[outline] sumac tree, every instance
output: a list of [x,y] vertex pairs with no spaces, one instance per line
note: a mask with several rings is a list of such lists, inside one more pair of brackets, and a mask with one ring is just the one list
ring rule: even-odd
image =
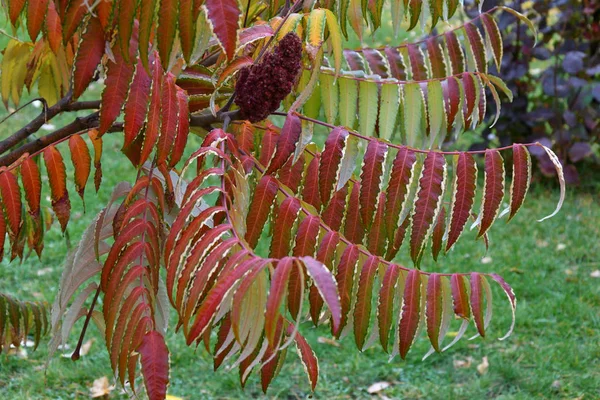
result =
[[[350,28],[363,37],[367,26],[378,29],[388,12],[395,30],[432,30],[458,13],[459,1],[290,1],[180,0],[39,0],[2,2],[14,32],[3,53],[1,91],[4,104],[18,106],[24,89],[37,93],[45,108],[39,116],[0,142],[0,192],[4,218],[0,218],[0,236],[11,259],[23,258],[28,248],[41,255],[48,206],[40,193],[49,189],[50,207],[64,233],[73,207],[79,206],[65,184],[72,179],[80,197],[93,180],[96,191],[102,185],[102,143],[107,135],[122,137],[123,158],[138,168],[137,179],[114,186],[111,200],[97,216],[66,261],[58,295],[48,319],[44,304],[22,303],[8,296],[0,296],[0,343],[18,345],[28,332],[52,332],[51,351],[66,341],[76,320],[85,318],[74,360],[91,320],[102,330],[116,379],[136,392],[135,379],[140,370],[150,399],[165,398],[169,377],[169,352],[165,337],[171,308],[178,314],[176,328],[191,346],[201,345],[214,356],[215,367],[227,363],[239,368],[242,385],[253,370],[259,372],[264,391],[278,372],[290,344],[295,344],[314,390],[318,377],[318,362],[299,325],[307,318],[315,324],[329,324],[334,337],[352,335],[360,351],[379,341],[386,352],[404,358],[423,327],[435,351],[441,352],[463,337],[472,320],[478,335],[484,336],[491,318],[492,283],[506,292],[514,318],[516,299],[508,283],[495,273],[433,273],[420,269],[430,252],[434,260],[451,250],[468,224],[487,245],[487,232],[497,218],[512,219],[524,202],[532,174],[529,149],[539,146],[552,160],[563,184],[561,164],[551,150],[537,143],[514,144],[510,147],[469,152],[441,151],[443,142],[483,122],[488,99],[495,102],[500,112],[500,91],[510,99],[511,93],[500,79],[488,72],[488,63],[500,66],[503,49],[495,14],[508,11],[534,29],[527,19],[511,9],[498,6],[446,31],[413,42],[378,48],[343,49]],[[83,110],[90,112],[53,132],[34,136],[53,117]],[[79,101],[93,81],[103,79],[100,99]],[[403,243],[414,264],[408,268],[393,262]],[[458,334],[450,344],[445,337],[455,318],[459,320]],[[512,158],[510,184],[506,182],[505,156]],[[201,136],[201,145],[190,148],[189,133]],[[67,176],[65,162],[73,162],[75,176]]]

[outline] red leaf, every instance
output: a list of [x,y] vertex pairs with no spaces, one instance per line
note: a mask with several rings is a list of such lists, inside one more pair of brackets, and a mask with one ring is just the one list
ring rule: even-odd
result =
[[482,38],[478,28],[472,23],[469,22],[464,25],[464,28],[472,49],[472,53],[474,58],[476,70],[487,74],[486,52]]
[[129,52],[130,40],[132,35],[134,24],[134,20],[136,13],[136,6],[138,2],[137,0],[122,0],[118,2],[118,38],[121,51],[127,62],[132,62],[134,61],[128,58]]
[[447,252],[459,238],[470,215],[474,200],[476,187],[477,170],[475,161],[471,155],[463,152],[459,154],[456,164],[456,175],[453,193],[453,197],[450,214],[451,216],[450,226],[446,248]]
[[407,47],[409,59],[411,67],[412,75],[412,80],[417,81],[422,81],[427,79],[427,76],[425,68],[426,63],[424,59],[423,54],[417,45],[412,44],[408,44]]
[[464,91],[463,116],[467,127],[471,124],[471,116],[474,110],[476,98],[476,87],[474,82],[473,77],[470,73],[466,72],[462,74],[462,79]]
[[73,75],[73,98],[75,99],[81,96],[92,80],[104,54],[105,46],[105,42],[104,31],[100,22],[97,18],[90,18],[87,24],[78,48]]
[[400,272],[400,267],[395,264],[389,264],[382,281],[382,285],[379,292],[378,309],[378,322],[380,342],[385,352],[388,352],[388,348],[389,334],[392,322],[394,319],[393,313],[394,305],[394,300],[398,279]]
[[278,140],[279,134],[272,129],[267,129],[264,133],[262,138],[261,145],[261,151],[259,161],[263,166],[267,166],[270,162],[273,156],[275,151],[275,147]]
[[294,194],[297,194],[299,186],[302,181],[302,176],[304,172],[304,163],[305,161],[304,154],[301,154],[298,160],[294,164],[291,156],[278,173],[279,179],[281,183],[291,189]]
[[192,6],[193,0],[179,0],[179,36],[183,55],[189,66],[194,46],[196,24],[193,18]]
[[443,85],[444,94],[446,101],[447,127],[447,131],[451,132],[457,114],[460,101],[460,97],[461,93],[459,84],[457,78],[451,77],[444,81],[445,85]]
[[443,205],[437,217],[435,225],[433,229],[432,238],[432,255],[434,260],[437,261],[439,253],[442,248],[442,243],[446,225],[446,210]]
[[427,322],[427,332],[432,345],[435,350],[439,352],[440,351],[438,342],[442,316],[442,287],[441,276],[438,274],[431,274],[429,277],[427,288],[426,316]]
[[158,332],[153,330],[146,333],[144,336],[141,344],[137,350],[141,355],[141,363],[146,389],[148,396],[151,400],[159,400],[165,398],[169,381],[169,353],[163,336]]
[[308,256],[312,257],[315,253],[316,243],[320,228],[320,218],[317,216],[309,215],[301,221],[298,227],[296,235],[295,245],[293,250],[293,254],[295,257]]
[[278,190],[278,185],[276,179],[269,175],[264,175],[259,182],[255,190],[253,199],[248,211],[246,224],[247,226],[247,230],[245,238],[251,248],[255,247],[268,217],[269,211],[272,205]]
[[[135,64],[128,63],[123,58],[117,46],[113,46],[113,50],[115,62],[109,61],[107,68],[107,74],[105,84],[105,88],[102,94],[102,100],[100,112],[100,119],[98,131],[100,136],[107,132],[119,115],[127,97],[129,89],[135,70]],[[134,59],[137,48],[137,35],[133,35],[130,44],[130,59]]]
[[347,185],[335,193],[329,204],[325,209],[322,215],[323,222],[329,226],[332,230],[338,231],[340,230],[346,206],[346,200],[348,189]]
[[[313,391],[317,385],[319,370],[318,365],[318,361],[312,349],[308,343],[302,335],[298,331],[295,335],[295,340],[299,356],[303,364]],[[291,334],[295,330],[293,325],[290,324],[286,333]]]
[[207,16],[212,25],[215,34],[228,59],[232,59],[237,45],[237,32],[239,25],[239,18],[241,13],[236,0],[206,0],[205,4],[207,11]]
[[26,0],[10,0],[8,3],[8,12],[12,25],[15,26],[20,15],[25,6]]
[[421,283],[420,272],[417,270],[410,270],[406,279],[404,294],[404,304],[402,308],[402,312],[401,319],[399,323],[399,349],[401,358],[405,359],[414,339],[419,324],[421,309]]
[[359,248],[355,245],[349,245],[344,251],[340,259],[336,276],[336,281],[340,295],[342,315],[340,325],[340,329],[337,331],[332,332],[337,336],[346,325],[351,306],[352,296],[356,266],[359,255]]
[[74,181],[78,192],[81,198],[83,199],[85,187],[91,170],[91,158],[85,141],[78,135],[72,135],[69,140],[69,146],[71,155],[71,159],[74,167]]
[[479,333],[483,337],[485,337],[485,330],[483,316],[483,297],[482,278],[479,273],[471,273],[470,286],[471,288],[470,301],[473,313],[473,317]]
[[451,290],[453,299],[454,307],[454,313],[461,318],[466,319],[466,320],[470,319],[470,311],[469,304],[468,295],[463,276],[459,274],[453,274],[451,277]]
[[411,257],[414,263],[418,265],[420,261],[425,243],[429,235],[438,207],[442,195],[445,170],[445,160],[443,155],[437,152],[429,152],[426,157],[421,178],[419,183],[420,187],[415,204],[415,210],[412,218],[411,247]]
[[95,11],[96,11],[103,28],[106,29],[108,27],[113,9],[113,3],[109,0],[101,0],[96,7]]
[[388,238],[390,242],[394,239],[395,233],[397,229],[398,220],[401,213],[402,207],[405,201],[412,173],[413,166],[416,160],[416,154],[405,147],[399,149],[394,160],[386,193],[386,204],[385,215]]
[[285,257],[278,262],[271,278],[271,283],[268,297],[266,305],[265,318],[265,335],[268,341],[271,346],[278,346],[275,336],[276,327],[280,317],[280,308],[286,293],[291,272],[296,266],[294,259],[290,257]]
[[529,152],[525,146],[518,144],[513,144],[513,168],[511,188],[510,212],[508,220],[512,219],[521,207],[525,199],[531,180],[531,164]]
[[54,1],[50,0],[46,16],[46,34],[51,48],[54,53],[57,53],[61,45],[62,37],[62,27],[61,23],[60,18],[55,7]]
[[39,218],[40,212],[41,191],[42,187],[39,168],[35,160],[31,157],[27,157],[20,166],[21,179],[25,196],[29,209],[30,214],[35,217]]
[[70,215],[70,202],[66,185],[66,175],[65,166],[61,154],[53,145],[44,149],[44,159],[48,175],[51,191],[52,203],[52,207],[61,225],[62,231],[65,231]]
[[503,46],[501,34],[497,25],[492,15],[485,13],[481,13],[481,20],[487,36],[492,52],[494,56],[494,60],[498,71],[500,71],[501,64],[503,55]]
[[158,43],[157,47],[160,55],[160,59],[165,63],[165,68],[168,66],[177,29],[177,25],[179,2],[175,0],[160,0],[160,4],[158,12],[158,30],[159,34],[156,36]]
[[136,69],[135,74],[125,106],[124,115],[124,139],[123,148],[127,148],[134,140],[142,129],[145,121],[148,108],[149,99],[152,80],[148,75],[141,62],[139,60]]
[[362,244],[363,238],[365,234],[365,229],[359,211],[360,202],[359,198],[360,188],[360,182],[354,182],[350,196],[350,197],[344,225],[344,236],[354,244]]
[[178,163],[182,156],[186,145],[189,132],[189,117],[188,98],[186,92],[177,86],[178,115],[177,132],[169,163],[169,167],[172,168]]
[[382,179],[383,169],[383,165],[387,151],[387,145],[374,139],[368,145],[364,158],[364,162],[361,175],[360,208],[362,220],[366,228],[370,228],[376,208]]
[[252,124],[248,121],[244,121],[242,124],[238,125],[239,128],[236,134],[236,140],[240,149],[242,149],[245,153],[250,154],[254,153],[254,148],[255,130]]
[[103,142],[102,138],[98,137],[98,132],[96,129],[92,129],[87,133],[92,143],[94,150],[94,166],[95,168],[94,181],[96,192],[98,192],[102,179],[101,158],[103,150]]
[[464,57],[462,49],[457,37],[454,31],[449,31],[445,33],[445,42],[452,69],[451,73],[454,75],[464,72]]
[[364,346],[365,339],[370,321],[373,283],[374,279],[379,267],[379,259],[375,256],[370,256],[363,264],[359,279],[357,297],[354,313],[354,332],[357,349],[362,350]]
[[71,0],[68,5],[64,18],[63,23],[63,28],[64,40],[66,44],[73,36],[75,32],[83,20],[83,19],[87,12],[88,8],[85,0]]
[[342,158],[344,153],[344,150],[348,136],[348,132],[345,128],[337,127],[331,131],[325,143],[325,146],[321,156],[319,167],[319,181],[320,195],[321,199],[324,204],[328,203],[332,193],[335,189]]
[[150,41],[155,21],[155,13],[157,0],[141,0],[139,7],[140,12],[139,19],[139,41],[140,59],[145,68],[149,71],[149,53]]
[[385,253],[386,243],[386,235],[384,216],[385,193],[380,193],[377,210],[374,220],[368,235],[368,241],[367,245],[368,249],[371,253],[382,257]]
[[392,260],[400,249],[406,235],[406,232],[411,220],[410,214],[409,216],[408,214],[400,226],[399,226],[394,235],[393,240],[388,247],[386,255],[386,260]]
[[481,224],[479,230],[478,237],[483,236],[488,230],[497,216],[504,194],[504,163],[499,151],[495,150],[486,150],[485,157],[485,170],[484,193]]
[[281,130],[279,137],[277,141],[275,153],[273,157],[270,161],[269,165],[265,173],[270,174],[280,169],[284,165],[294,152],[302,131],[302,126],[300,118],[292,113],[287,115],[285,122]]
[[38,0],[36,1],[28,1],[27,18],[27,25],[29,36],[34,43],[42,28],[47,13],[49,0]]
[[274,235],[273,233],[270,251],[270,257],[275,258],[282,258],[288,255],[291,244],[291,238],[294,224],[298,216],[300,209],[300,201],[294,197],[287,197],[281,204],[277,212],[273,228]]
[[386,46],[384,51],[388,60],[392,77],[399,80],[404,81],[406,80],[406,68],[403,61],[402,57],[396,48],[392,47]]
[[166,164],[167,158],[171,151],[177,134],[178,116],[179,111],[178,108],[179,103],[178,101],[174,75],[168,72],[163,80],[161,92],[161,131],[157,149],[157,165]]
[[310,162],[306,171],[305,180],[304,185],[302,191],[302,199],[313,206],[318,212],[321,207],[321,202],[319,188],[319,170],[320,158],[317,154]]
[[[2,171],[0,174],[0,193],[5,217],[9,230],[10,238],[14,241],[18,235],[21,227],[21,210],[22,206],[20,190],[16,176],[11,171]],[[4,241],[4,235],[0,240]]]
[[446,69],[443,52],[441,47],[437,39],[433,37],[427,40],[427,47],[428,55],[431,65],[431,72],[432,78],[443,78],[447,76]]
[[155,56],[151,66],[152,84],[150,102],[145,130],[144,133],[144,139],[140,155],[139,164],[137,165],[142,165],[149,157],[158,139],[160,126],[161,112],[161,95],[163,71],[157,54],[155,51]]

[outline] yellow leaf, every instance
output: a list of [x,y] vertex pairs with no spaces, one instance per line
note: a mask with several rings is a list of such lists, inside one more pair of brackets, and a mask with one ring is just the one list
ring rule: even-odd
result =
[[332,48],[334,56],[334,66],[336,74],[336,80],[340,70],[343,56],[342,53],[342,34],[341,29],[336,16],[330,10],[326,9],[326,16],[327,26],[329,30]]
[[312,59],[315,59],[318,51],[322,45],[324,37],[324,31],[326,19],[326,13],[324,9],[314,9],[310,14],[308,18],[307,33],[307,42],[308,40],[307,50]]

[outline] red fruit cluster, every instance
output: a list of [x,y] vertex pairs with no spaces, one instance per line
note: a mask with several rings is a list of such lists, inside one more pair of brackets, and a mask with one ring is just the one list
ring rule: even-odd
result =
[[265,119],[278,108],[281,102],[291,91],[301,67],[302,45],[300,38],[295,33],[288,33],[279,43],[272,53],[266,53],[262,61],[258,64],[240,69],[238,80],[236,84],[236,93],[235,102],[240,109],[243,117],[254,123]]

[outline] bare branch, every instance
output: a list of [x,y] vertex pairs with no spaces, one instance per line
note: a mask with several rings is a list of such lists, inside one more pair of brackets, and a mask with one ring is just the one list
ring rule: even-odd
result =
[[8,150],[15,146],[20,142],[36,132],[47,122],[57,115],[63,112],[76,111],[94,109],[98,109],[100,105],[100,101],[71,102],[72,98],[71,94],[69,93],[53,106],[46,109],[24,127],[19,130],[6,139],[0,142],[0,154],[4,153]]

